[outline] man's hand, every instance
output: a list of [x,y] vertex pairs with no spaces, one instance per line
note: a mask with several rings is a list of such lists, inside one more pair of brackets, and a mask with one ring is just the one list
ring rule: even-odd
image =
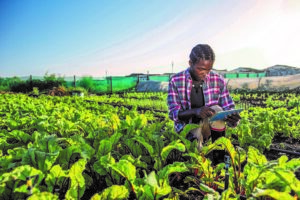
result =
[[230,127],[234,127],[233,128],[237,126],[238,123],[241,118],[239,114],[238,113],[234,113],[234,114],[227,116],[228,117],[224,120],[226,121],[228,126]]
[[200,108],[197,108],[195,111],[195,116],[199,118],[204,119],[208,117],[210,117],[215,114],[215,111],[212,109],[208,107],[204,106]]

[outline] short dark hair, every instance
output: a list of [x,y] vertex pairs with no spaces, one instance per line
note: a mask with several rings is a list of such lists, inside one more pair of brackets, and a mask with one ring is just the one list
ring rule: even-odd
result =
[[193,65],[198,63],[201,60],[210,60],[214,62],[215,60],[215,55],[213,50],[209,45],[205,44],[197,44],[192,50],[189,57],[190,57],[190,60]]

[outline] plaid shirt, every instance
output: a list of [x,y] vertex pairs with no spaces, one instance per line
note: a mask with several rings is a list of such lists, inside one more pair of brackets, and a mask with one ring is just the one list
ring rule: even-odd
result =
[[[186,124],[186,122],[182,121],[178,118],[178,113],[181,111],[191,109],[191,103],[190,96],[192,88],[192,79],[188,69],[177,74],[172,77],[169,82],[168,95],[167,101],[168,105],[170,119],[174,121],[175,129],[176,132],[180,132]],[[214,71],[210,71],[205,78],[203,86],[203,91],[205,103],[205,106],[209,107],[213,105],[218,105],[224,109],[222,110],[229,110],[234,109],[235,105],[226,87],[225,79],[215,72]],[[192,117],[189,121],[191,124]]]

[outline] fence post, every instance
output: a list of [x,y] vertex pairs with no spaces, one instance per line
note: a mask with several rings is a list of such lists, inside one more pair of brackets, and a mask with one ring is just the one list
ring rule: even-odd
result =
[[111,93],[112,95],[112,77],[111,76],[107,76],[106,78],[107,82],[107,93]]
[[258,90],[260,87],[261,77],[260,76],[258,83]]
[[112,76],[110,76],[111,89],[111,95],[113,93],[112,80]]
[[32,75],[30,75],[30,87],[33,92],[33,86]]
[[74,74],[74,88],[76,88],[76,78]]

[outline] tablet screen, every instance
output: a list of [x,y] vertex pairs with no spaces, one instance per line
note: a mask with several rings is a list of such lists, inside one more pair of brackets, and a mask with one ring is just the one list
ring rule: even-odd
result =
[[220,120],[224,121],[227,116],[235,113],[240,113],[240,112],[244,110],[242,109],[235,109],[233,110],[223,111],[219,112],[213,116],[211,117],[209,121],[216,121]]

